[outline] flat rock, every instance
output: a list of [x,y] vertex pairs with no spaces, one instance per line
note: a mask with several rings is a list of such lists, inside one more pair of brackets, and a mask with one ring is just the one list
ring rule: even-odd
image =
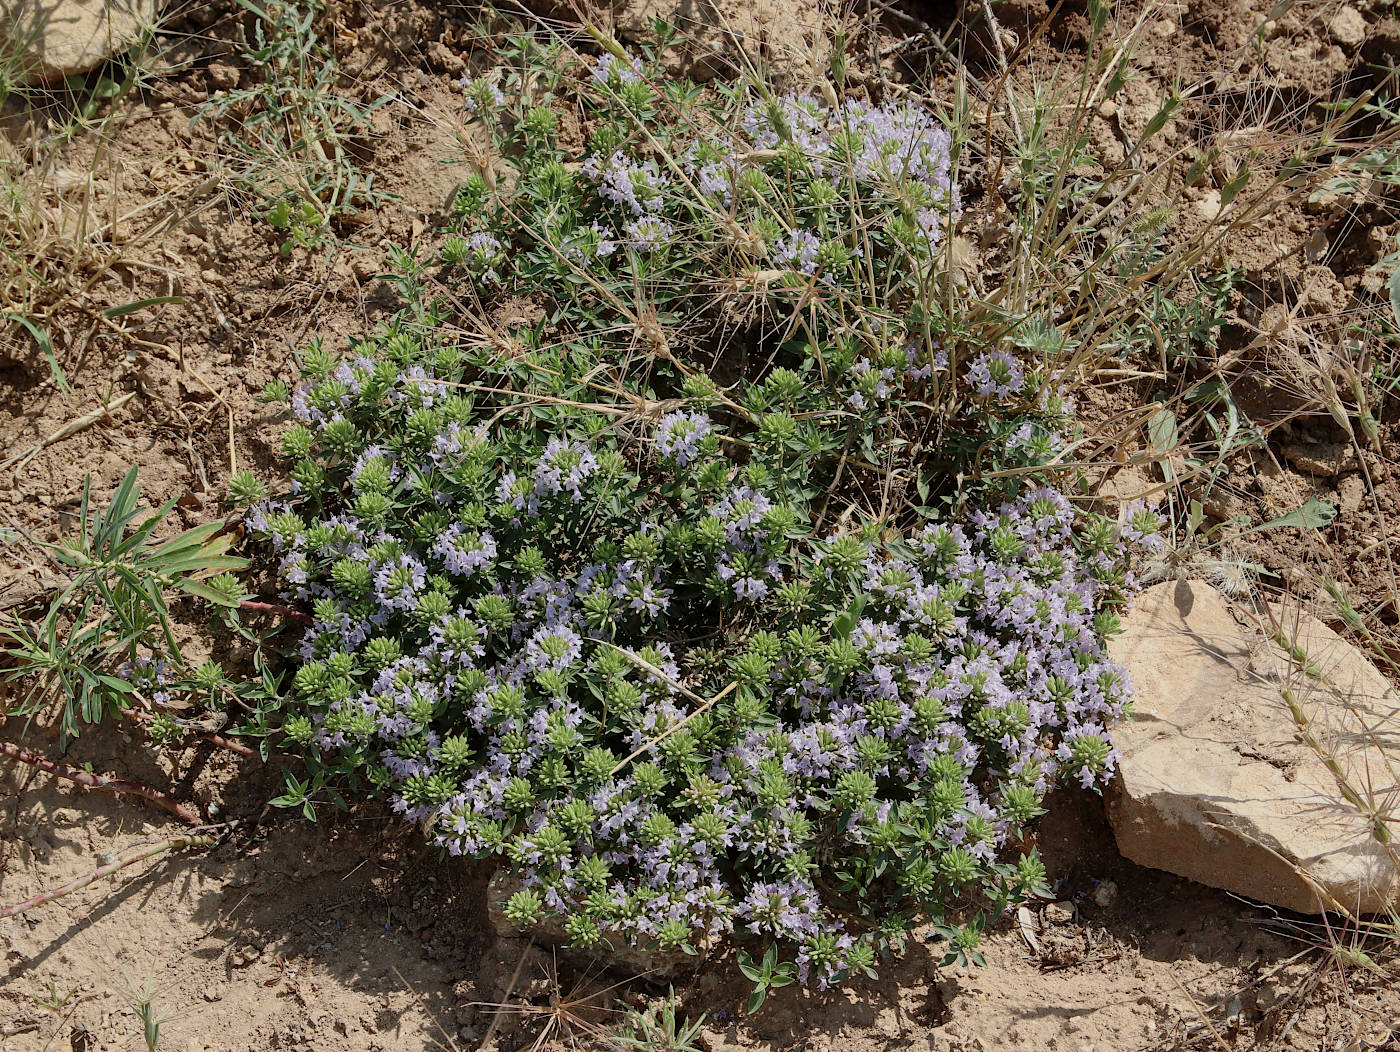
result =
[[632,977],[644,975],[652,979],[665,979],[695,969],[705,961],[705,954],[691,955],[678,950],[650,950],[630,945],[625,938],[612,933],[604,933],[604,938],[612,947],[590,950],[569,946],[570,938],[561,925],[552,918],[547,918],[529,932],[522,932],[505,915],[504,908],[510,897],[523,888],[522,882],[501,869],[492,876],[487,888],[487,910],[491,926],[498,939],[514,943],[525,937],[533,937],[535,943],[558,951],[561,955],[599,964],[606,969]]
[[1363,44],[1368,36],[1368,26],[1364,17],[1353,3],[1344,3],[1328,23],[1329,35],[1334,42],[1342,47],[1355,48]]
[[1314,443],[1298,442],[1284,446],[1282,452],[1290,464],[1298,470],[1314,476],[1330,478],[1357,467],[1355,450],[1349,443],[1337,442],[1322,442]]
[[763,63],[768,69],[792,82],[789,87],[807,90],[814,71],[825,70],[829,45],[822,34],[820,9],[814,0],[613,0],[612,11],[616,32],[626,40],[655,40],[651,25],[658,18],[675,27],[678,42],[664,49],[661,59],[670,72],[704,80],[732,67],[745,68],[744,60]]
[[1140,595],[1109,652],[1130,671],[1136,694],[1133,715],[1114,730],[1121,756],[1118,779],[1107,795],[1108,813],[1121,853],[1133,861],[1300,913],[1317,913],[1339,904],[1355,914],[1379,913],[1400,901],[1400,852],[1377,841],[1370,825],[1316,750],[1307,743],[1283,693],[1291,693],[1302,720],[1353,790],[1383,802],[1395,799],[1400,761],[1400,697],[1363,654],[1314,618],[1272,607],[1284,644],[1306,653],[1307,673],[1276,643],[1240,625],[1221,593],[1201,582],[1176,581],[1156,585]]
[[136,43],[154,27],[160,0],[0,0],[0,37],[5,45],[19,48],[21,82],[41,83],[88,71]]

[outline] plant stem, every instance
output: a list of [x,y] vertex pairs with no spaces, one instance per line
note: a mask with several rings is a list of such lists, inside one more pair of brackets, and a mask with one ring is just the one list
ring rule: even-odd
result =
[[[233,752],[238,755],[255,759],[262,759],[261,753],[256,750],[236,741],[214,733],[206,733],[199,735],[200,739]],[[293,754],[278,752],[269,752],[266,762],[279,761],[293,761],[299,758]]]
[[305,613],[284,605],[253,600],[244,600],[239,603],[241,609],[280,615],[286,619],[306,624],[312,624],[314,619]]
[[91,773],[63,765],[28,752],[11,743],[0,741],[0,755],[28,764],[56,777],[68,780],[94,790],[139,796],[172,813],[188,824],[197,826],[202,820],[192,806],[181,803],[150,787],[137,782]]
[[68,883],[57,888],[37,894],[22,902],[0,910],[0,919],[18,915],[33,907],[58,899],[132,864],[180,848],[208,847],[214,844],[216,837],[209,835],[189,835],[171,839],[142,849],[124,857],[119,857]]

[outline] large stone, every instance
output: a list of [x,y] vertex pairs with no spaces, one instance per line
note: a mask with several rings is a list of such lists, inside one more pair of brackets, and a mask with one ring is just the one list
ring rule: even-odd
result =
[[[1122,757],[1116,782],[1108,794],[1108,813],[1120,850],[1130,860],[1297,912],[1314,913],[1340,906],[1357,915],[1381,912],[1400,901],[1396,842],[1381,844],[1362,810],[1373,802],[1394,809],[1400,765],[1400,698],[1364,655],[1314,618],[1273,608],[1260,615],[1269,632],[1306,655],[1307,672],[1262,630],[1243,628],[1220,593],[1199,581],[1158,584],[1140,595],[1109,650],[1131,673],[1136,693],[1134,714],[1114,731]],[[1296,717],[1284,693],[1294,698]]]
[[612,9],[615,30],[622,39],[634,41],[653,40],[652,22],[659,18],[674,27],[680,42],[663,50],[662,61],[671,71],[702,80],[734,67],[741,71],[758,62],[785,80],[787,88],[801,91],[811,88],[815,73],[826,69],[830,45],[823,32],[821,10],[816,0],[613,0]]
[[153,29],[160,0],[0,0],[0,47],[17,52],[20,76],[24,82],[39,83],[89,71],[105,60],[137,43]]

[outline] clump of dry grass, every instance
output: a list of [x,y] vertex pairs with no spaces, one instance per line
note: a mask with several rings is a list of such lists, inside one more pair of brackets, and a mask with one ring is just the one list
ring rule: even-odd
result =
[[93,86],[22,87],[20,81],[21,45],[12,40],[0,58],[0,104],[10,103],[15,112],[8,135],[0,135],[0,327],[0,348],[18,361],[27,361],[37,346],[59,387],[68,387],[57,334],[63,332],[63,318],[76,311],[103,325],[122,315],[120,305],[109,305],[94,291],[115,267],[133,261],[136,250],[169,230],[173,218],[163,199],[147,202],[129,214],[118,209],[119,160],[109,147],[123,119],[122,100],[137,89],[146,75],[139,49],[115,63]]

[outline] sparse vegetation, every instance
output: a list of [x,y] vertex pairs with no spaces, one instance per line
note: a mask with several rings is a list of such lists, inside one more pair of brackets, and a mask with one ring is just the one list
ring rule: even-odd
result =
[[333,237],[330,224],[361,209],[373,209],[392,195],[375,187],[373,174],[362,169],[356,140],[369,135],[372,112],[393,100],[389,94],[361,104],[353,96],[331,50],[320,40],[318,26],[322,3],[237,0],[251,16],[242,56],[252,84],[219,92],[206,103],[201,118],[216,130],[228,189],[285,237],[280,250],[285,257],[296,247],[316,247]]

